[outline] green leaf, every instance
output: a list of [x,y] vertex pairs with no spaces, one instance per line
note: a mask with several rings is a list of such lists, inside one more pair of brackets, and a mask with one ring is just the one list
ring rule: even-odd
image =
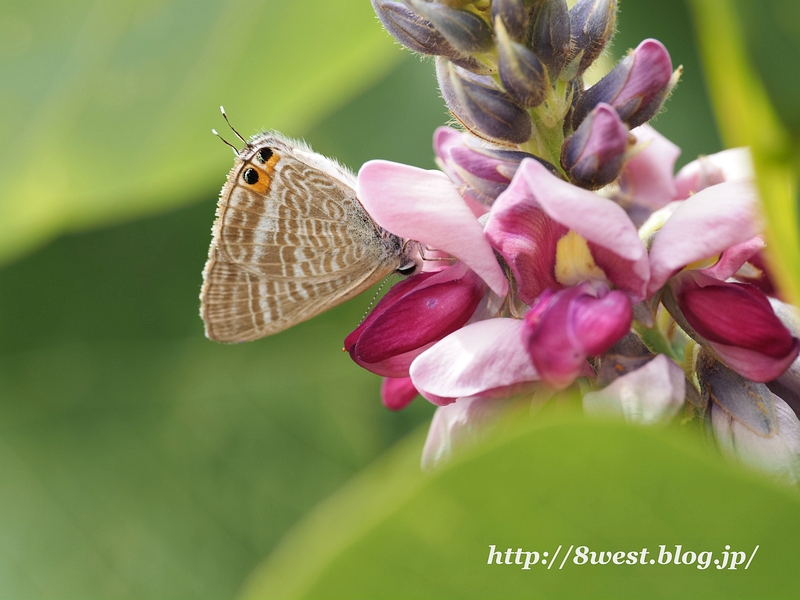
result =
[[244,136],[266,127],[299,137],[326,114],[382,76],[402,55],[375,19],[370,3],[359,0],[285,2],[281,0],[232,0],[225,2],[126,0],[107,2],[39,0],[4,4],[0,17],[0,110],[7,117],[0,126],[0,154],[0,264],[65,231],[77,230],[181,205],[197,199],[204,191],[220,186],[231,162],[230,151],[209,133],[213,127],[238,143],[223,121],[218,108],[222,103]]
[[[770,266],[777,278],[784,296],[796,304],[800,301],[800,242],[798,214],[798,163],[793,141],[781,122],[758,74],[754,69],[745,47],[741,24],[742,16],[737,13],[733,0],[693,0],[690,4],[693,10],[710,92],[721,133],[727,147],[746,146],[751,149],[762,205],[767,221],[768,258]],[[773,98],[777,94],[773,87]]]
[[[574,417],[542,417],[537,424],[478,448],[431,475],[417,472],[422,437],[417,433],[313,512],[251,578],[241,597],[248,600],[263,598],[573,598],[596,597],[633,598],[711,598],[794,597],[800,502],[794,493],[735,470],[695,441],[672,431],[633,428],[611,423],[584,422]],[[570,547],[587,546],[590,551],[638,552],[647,547],[646,565],[583,565],[557,560],[550,569],[541,563],[525,571],[518,564],[487,565],[491,545],[504,552],[510,547],[514,561],[517,548],[553,557],[558,546],[562,560]],[[674,553],[676,543],[686,552],[713,551],[713,558],[722,559],[726,548],[751,554],[760,547],[748,569],[698,569],[696,565],[658,565],[661,544]]]

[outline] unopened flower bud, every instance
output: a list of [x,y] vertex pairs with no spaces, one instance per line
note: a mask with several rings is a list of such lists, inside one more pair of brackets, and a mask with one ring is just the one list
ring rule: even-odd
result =
[[724,365],[710,352],[702,348],[696,358],[695,367],[702,394],[708,402],[714,401],[727,413],[737,421],[761,436],[769,436],[777,432],[777,420],[773,395],[765,384],[752,382]]
[[499,76],[505,89],[511,97],[524,107],[528,108],[540,105],[545,99],[550,85],[546,68],[533,52],[523,45],[512,40],[499,16],[495,22],[495,29],[497,33]]
[[530,118],[527,112],[502,91],[493,86],[490,78],[478,76],[460,69],[439,57],[436,64],[436,71],[441,93],[448,107],[454,115],[467,129],[493,139],[519,144],[526,142],[530,138],[532,128]]
[[652,38],[642,42],[634,51],[629,54],[609,73],[596,84],[584,92],[574,108],[572,124],[575,129],[598,103],[604,102],[614,107],[623,121],[631,128],[641,125],[656,115],[676,83],[681,72],[680,68],[673,73],[670,56],[664,45]]
[[464,53],[471,53],[485,51],[492,43],[491,28],[482,18],[470,11],[457,8],[451,8],[445,5],[417,0],[406,0],[412,9],[431,22],[438,32],[448,40],[453,47]]
[[551,81],[555,81],[566,64],[570,54],[570,18],[566,0],[545,0],[540,8],[536,9],[534,25],[530,42],[533,51],[547,67],[549,75]]
[[523,158],[533,158],[546,166],[553,174],[559,174],[558,169],[540,158],[521,151],[505,150],[489,147],[470,134],[446,127],[439,127],[434,134],[434,147],[437,163],[444,172],[461,188],[463,193],[485,205],[490,205],[509,185]]
[[461,55],[436,29],[432,23],[412,11],[400,2],[385,0],[372,0],[372,4],[377,16],[386,30],[399,42],[407,48],[417,53],[454,58]]
[[491,13],[492,23],[496,25],[498,17],[511,38],[518,42],[524,42],[526,37],[530,19],[531,9],[525,6],[524,0],[492,0]]
[[614,181],[621,173],[628,148],[636,140],[630,136],[628,129],[611,106],[601,102],[581,124],[575,133],[568,137],[563,144],[561,154],[561,164],[573,184],[588,189],[598,189]]
[[570,11],[571,30],[573,49],[576,58],[579,62],[577,73],[581,74],[598,58],[613,35],[616,18],[617,6],[617,0],[579,0]]

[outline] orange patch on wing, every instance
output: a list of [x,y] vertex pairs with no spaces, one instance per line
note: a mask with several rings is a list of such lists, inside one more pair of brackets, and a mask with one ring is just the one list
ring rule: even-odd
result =
[[[239,180],[239,184],[261,195],[268,195],[274,176],[275,167],[280,159],[280,157],[277,153],[273,152],[272,156],[265,163],[261,163],[257,158],[258,153],[255,154],[251,160],[244,164],[240,171]],[[254,169],[258,174],[258,181],[253,184],[248,184],[244,179],[244,173],[249,169]]]

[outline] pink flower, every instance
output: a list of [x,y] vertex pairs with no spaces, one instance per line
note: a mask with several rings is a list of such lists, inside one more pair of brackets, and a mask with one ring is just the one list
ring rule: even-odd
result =
[[[524,160],[510,186],[493,204],[486,226],[486,235],[492,245],[503,257],[515,277],[520,299],[530,305],[545,288],[558,289],[587,280],[596,280],[626,292],[634,302],[644,299],[649,273],[647,253],[635,227],[623,209],[611,200],[577,187],[554,176],[536,161]],[[572,239],[589,253],[576,256],[569,248]],[[563,260],[559,260],[558,251],[561,242]],[[564,239],[570,231],[576,233],[568,240]]]
[[778,318],[764,293],[753,285],[721,281],[697,271],[687,271],[671,279],[669,284],[677,305],[678,315],[674,306],[667,306],[677,319],[685,318],[684,329],[698,341],[712,350],[718,358],[732,369],[749,380],[757,382],[766,382],[777,378],[784,373],[800,353],[800,340],[794,337]]
[[398,378],[384,378],[381,387],[381,399],[384,406],[391,410],[400,410],[409,404],[418,394],[418,392],[411,381],[410,377],[402,377]]
[[486,284],[462,263],[438,272],[420,273],[402,281],[392,287],[360,325],[345,339],[344,346],[356,363],[377,374],[389,377],[407,377],[410,362],[432,344],[461,327],[471,318],[486,292]]
[[546,290],[526,314],[521,333],[526,349],[543,382],[554,389],[563,389],[581,375],[592,376],[594,372],[586,361],[588,356],[603,354],[629,331],[633,316],[630,301],[626,295],[619,291],[611,291],[603,285],[584,282],[579,285],[556,292]]

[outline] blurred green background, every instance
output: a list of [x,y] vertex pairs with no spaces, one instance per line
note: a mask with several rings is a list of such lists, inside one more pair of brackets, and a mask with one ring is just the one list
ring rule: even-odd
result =
[[[380,27],[367,0],[323,1],[238,0],[196,3],[183,0],[131,0],[108,2],[5,1],[0,7],[0,355],[0,598],[231,597],[292,526],[415,428],[429,421],[434,409],[421,399],[397,415],[382,408],[378,398],[379,379],[356,367],[340,349],[344,336],[356,326],[369,303],[370,293],[272,338],[240,346],[220,346],[203,338],[198,296],[218,191],[232,162],[231,152],[209,130],[227,131],[217,108],[224,104],[235,126],[246,136],[268,127],[299,138],[355,169],[366,160],[380,157],[432,168],[431,135],[448,117],[436,90],[432,65],[400,50]],[[705,89],[686,6],[678,0],[623,0],[613,52],[618,56],[647,37],[662,39],[685,74],[655,126],[684,149],[680,164],[721,148]],[[408,456],[420,456],[420,433],[408,443]]]

